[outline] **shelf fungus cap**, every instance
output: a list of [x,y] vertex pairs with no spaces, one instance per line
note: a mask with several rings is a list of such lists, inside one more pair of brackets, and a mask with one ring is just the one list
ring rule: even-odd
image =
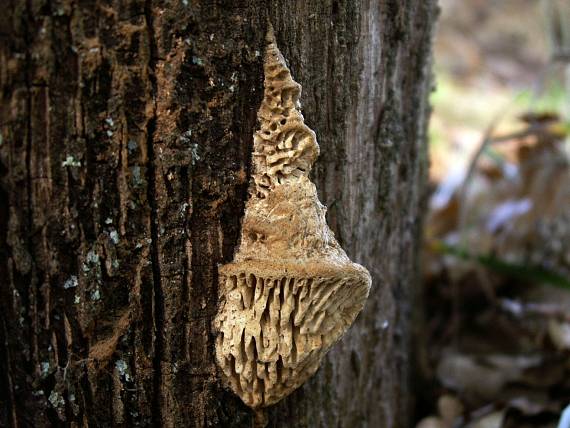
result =
[[249,407],[258,408],[274,404],[296,389],[315,373],[324,354],[347,330],[363,307],[371,286],[371,277],[365,268],[349,260],[326,223],[326,209],[318,200],[315,186],[307,177],[319,153],[315,133],[304,123],[299,104],[301,86],[294,81],[276,44],[271,27],[268,32],[264,62],[265,82],[264,98],[258,112],[260,127],[254,135],[253,177],[242,226],[241,241],[233,261],[219,268],[220,305],[214,323],[216,333],[216,358],[226,383]]

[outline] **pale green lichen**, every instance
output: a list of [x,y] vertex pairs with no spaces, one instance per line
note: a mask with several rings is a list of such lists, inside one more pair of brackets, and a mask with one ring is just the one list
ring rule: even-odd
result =
[[133,140],[129,140],[127,144],[127,148],[129,152],[130,153],[131,153],[136,150],[138,146],[137,142]]
[[99,264],[99,256],[95,251],[91,250],[87,253],[85,261],[83,264],[83,271],[85,272],[89,272],[91,268],[91,267],[96,266]]
[[139,186],[144,183],[143,182],[141,178],[141,170],[140,166],[136,165],[132,167],[131,166],[132,179],[135,186]]
[[[105,119],[105,121],[109,128],[113,128],[114,126],[114,122],[112,118],[110,117],[109,117]],[[108,137],[114,136],[113,135],[113,130],[111,129],[107,129],[106,133]]]
[[97,254],[93,251],[89,251],[87,255],[86,261],[93,264],[97,264],[99,261],[99,255]]
[[190,150],[192,157],[192,165],[194,165],[196,161],[200,160],[200,157],[198,153],[198,144],[196,143],[191,143],[190,146]]
[[230,79],[232,83],[229,87],[230,92],[234,92],[236,85],[236,84],[238,81],[237,73],[238,72],[234,71],[231,76]]
[[190,129],[181,134],[180,139],[183,144],[187,145],[191,143],[192,130]]
[[120,242],[118,241],[120,241],[118,232],[115,230],[111,230],[111,233],[110,231],[109,236],[112,242],[116,245]]
[[61,163],[62,167],[68,167],[66,166],[75,167],[79,167],[81,166],[81,162],[80,161],[75,159],[73,156],[69,155],[65,158],[67,159]]
[[129,372],[128,371],[128,366],[127,364],[124,360],[120,359],[116,361],[115,366],[119,375],[123,377],[125,381],[129,382],[131,381],[131,377]]
[[50,367],[49,361],[43,361],[45,362],[41,362],[40,367],[41,377],[45,377],[48,375]]
[[50,394],[48,400],[54,408],[58,408],[64,406],[65,402],[63,396],[58,393],[58,392],[54,390]]
[[72,274],[65,282],[63,286],[65,290],[66,289],[77,287],[78,283],[78,279],[77,276],[73,275]]

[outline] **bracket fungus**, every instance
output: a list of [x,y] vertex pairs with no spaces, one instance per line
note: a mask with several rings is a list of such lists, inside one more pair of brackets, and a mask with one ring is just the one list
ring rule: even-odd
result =
[[326,209],[318,200],[315,186],[308,177],[311,168],[319,153],[315,134],[304,122],[299,103],[301,86],[294,80],[276,44],[271,26],[267,35],[264,62],[264,98],[258,112],[260,129],[254,133],[253,176],[241,231],[241,241],[233,261],[219,267],[219,308],[213,324],[216,332],[216,358],[226,384],[249,406],[256,409],[274,404],[296,389],[315,373],[324,354],[345,333],[363,307],[371,286],[371,277],[364,267],[351,262],[336,240],[325,220]]

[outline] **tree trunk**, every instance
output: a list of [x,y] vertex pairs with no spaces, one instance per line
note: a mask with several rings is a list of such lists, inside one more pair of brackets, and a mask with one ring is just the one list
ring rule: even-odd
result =
[[214,336],[210,324],[217,310],[217,265],[231,261],[238,240],[250,173],[252,137],[263,90],[263,48],[268,19],[296,81],[303,85],[302,102],[306,123],[316,132],[321,149],[313,175],[329,224],[351,259],[367,267],[373,276],[371,295],[363,312],[341,342],[334,347],[313,379],[267,412],[270,427],[404,427],[410,423],[411,310],[417,277],[420,225],[426,168],[426,127],[431,37],[436,1],[356,0],[236,1],[158,0],[7,0],[0,16],[0,317],[0,426],[88,426],[251,427],[254,414],[219,381],[214,356]]

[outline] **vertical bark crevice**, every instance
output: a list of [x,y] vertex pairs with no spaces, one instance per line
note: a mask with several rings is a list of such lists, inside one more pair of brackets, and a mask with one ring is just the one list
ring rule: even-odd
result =
[[[30,369],[36,371],[35,363],[39,361],[38,338],[38,296],[39,290],[36,289],[37,282],[35,277],[36,265],[33,244],[33,203],[32,173],[33,113],[32,50],[33,42],[31,34],[31,28],[33,24],[32,0],[25,0],[25,13],[23,17],[24,24],[25,62],[24,80],[26,92],[25,114],[26,118],[25,151],[25,192],[26,196],[25,217],[25,226],[23,226],[25,245],[30,261],[30,265],[26,287],[24,294],[27,305],[27,314],[29,325],[29,335],[31,343]],[[54,417],[48,411],[47,414],[48,419]],[[15,426],[18,426],[17,420]]]
[[[0,390],[0,403],[5,404],[0,410],[0,426],[6,425],[7,426],[18,427],[16,401],[14,395],[14,383],[12,377],[11,350],[9,344],[9,333],[7,325],[8,309],[0,306],[0,385],[5,385]],[[7,202],[0,204],[0,277],[4,281],[0,289],[0,302],[2,302],[7,306],[9,296],[7,286],[9,276],[7,262],[9,255],[7,240],[7,228],[4,226],[9,224],[9,208]],[[0,201],[9,201],[9,194],[0,186]],[[8,172],[0,159],[0,180],[4,179]]]
[[154,335],[153,376],[152,415],[154,426],[160,426],[162,419],[161,389],[162,375],[162,363],[164,344],[163,334],[164,318],[164,297],[162,287],[159,251],[159,228],[158,207],[156,193],[156,175],[155,162],[154,139],[157,118],[156,113],[156,105],[157,83],[155,74],[156,66],[156,56],[157,50],[153,19],[152,0],[146,0],[144,7],[145,18],[149,48],[149,54],[148,71],[151,84],[152,110],[152,117],[148,120],[147,129],[147,163],[148,202],[150,206],[150,223],[151,241],[150,246],[153,286],[153,311]]
[[0,329],[0,345],[2,345],[2,351],[0,354],[0,367],[2,370],[5,378],[4,383],[5,386],[0,393],[1,400],[6,402],[5,408],[0,410],[0,425],[7,421],[9,421],[10,426],[17,428],[18,424],[16,403],[13,390],[14,386],[11,373],[12,373],[10,350],[8,346],[8,333],[6,325],[6,321],[4,315],[4,310],[0,314],[1,331]]

